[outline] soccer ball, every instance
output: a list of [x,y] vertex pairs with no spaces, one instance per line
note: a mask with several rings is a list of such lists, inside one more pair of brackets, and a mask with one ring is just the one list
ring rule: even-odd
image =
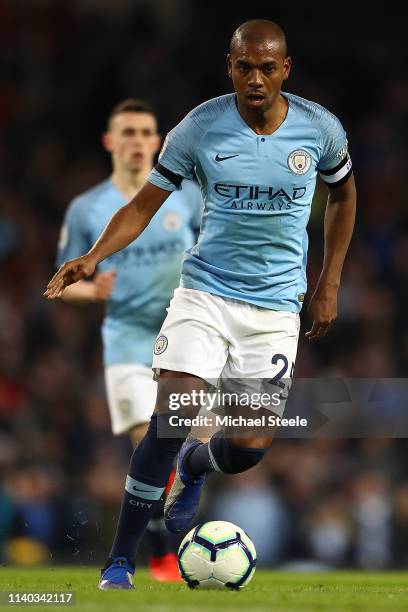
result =
[[246,586],[252,578],[255,571],[256,561],[256,549],[248,535],[239,527],[229,522],[221,521],[211,521],[195,527],[187,534],[181,543],[178,553],[178,562],[181,575],[190,588],[219,588],[240,589]]

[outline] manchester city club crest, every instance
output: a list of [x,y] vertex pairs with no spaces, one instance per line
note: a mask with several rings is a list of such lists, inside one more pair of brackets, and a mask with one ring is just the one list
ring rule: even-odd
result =
[[164,217],[162,222],[165,229],[170,232],[174,232],[179,230],[181,228],[182,224],[182,220],[181,215],[175,212],[168,212]]
[[160,335],[156,340],[154,350],[154,354],[159,355],[163,353],[166,349],[168,345],[168,340],[166,336],[164,335]]
[[311,156],[307,151],[300,149],[301,150],[296,150],[290,153],[288,157],[288,166],[291,171],[297,175],[301,175],[307,173],[310,168],[311,164]]

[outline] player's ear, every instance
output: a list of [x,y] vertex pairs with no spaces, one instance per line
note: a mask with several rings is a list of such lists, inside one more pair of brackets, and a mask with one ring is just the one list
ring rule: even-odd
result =
[[102,143],[104,148],[107,152],[111,152],[112,150],[112,140],[110,132],[107,131],[102,134]]
[[288,56],[284,59],[283,69],[284,67],[284,79],[282,80],[286,80],[289,78],[292,62],[291,58],[292,57]]
[[232,62],[230,53],[228,53],[226,57],[227,71],[229,78],[232,78]]

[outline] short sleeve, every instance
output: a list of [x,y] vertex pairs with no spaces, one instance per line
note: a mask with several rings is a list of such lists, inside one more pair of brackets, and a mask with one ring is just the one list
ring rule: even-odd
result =
[[171,191],[179,188],[183,179],[194,177],[194,168],[196,164],[197,151],[201,141],[210,125],[234,104],[235,96],[231,94],[227,94],[207,101],[193,109],[175,128],[168,133],[160,153],[158,162],[147,180],[159,188]]
[[326,184],[333,187],[339,186],[347,181],[352,173],[352,164],[348,149],[347,136],[339,120],[327,110],[321,119],[321,157],[318,164],[319,175]]
[[85,211],[80,200],[74,200],[67,209],[61,229],[59,239],[57,250],[56,265],[59,266],[66,261],[84,255],[92,246],[86,226],[86,222]]
[[148,178],[149,182],[163,189],[171,191],[179,188],[183,179],[192,177],[194,169],[196,156],[196,151],[203,134],[203,130],[196,121],[196,109],[188,114],[175,128],[168,133],[161,150],[157,164]]

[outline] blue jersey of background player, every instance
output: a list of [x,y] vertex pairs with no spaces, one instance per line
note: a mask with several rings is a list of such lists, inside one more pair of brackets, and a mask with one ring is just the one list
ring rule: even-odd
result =
[[[95,281],[85,288],[79,283],[66,290],[65,300],[94,299],[107,299],[106,313],[102,329],[105,366],[134,363],[142,364],[150,367],[152,358],[152,347],[174,290],[179,284],[183,254],[194,242],[199,230],[202,202],[198,186],[195,182],[186,179],[181,187],[152,220],[148,227],[139,238],[125,249],[113,255],[100,263]],[[58,251],[58,265],[89,250],[113,215],[127,200],[123,192],[119,191],[117,182],[111,177],[73,200],[66,213]]]
[[[126,248],[100,263],[93,281],[80,281],[65,289],[63,299],[68,302],[106,301],[106,313],[102,330],[106,384],[113,434],[129,433],[133,444],[137,444],[143,436],[154,407],[156,395],[156,384],[153,380],[151,366],[153,345],[174,290],[179,284],[182,259],[185,250],[194,244],[201,220],[202,202],[199,189],[195,181],[185,180],[180,191],[171,196],[140,237]],[[89,250],[113,214],[130,198],[134,196],[149,174],[160,143],[155,116],[147,103],[130,99],[119,104],[110,115],[106,132],[103,137],[104,146],[112,155],[113,172],[111,177],[74,199],[67,210],[60,235],[57,261],[58,265]],[[155,576],[178,577],[173,556],[164,555],[164,535],[158,527],[159,521],[151,526],[156,553],[150,563]]]
[[[175,533],[186,530],[197,511],[205,474],[214,471],[230,474],[244,472],[259,463],[273,439],[274,431],[236,435],[232,432],[219,432],[206,443],[191,439],[181,446],[188,431],[178,430],[178,439],[157,439],[158,421],[168,421],[169,391],[182,393],[205,388],[205,380],[219,377],[275,380],[278,375],[291,376],[299,329],[298,315],[305,287],[306,227],[317,171],[328,185],[329,193],[325,219],[325,248],[322,272],[308,307],[314,325],[306,335],[310,340],[324,335],[337,315],[337,298],[341,272],[354,224],[356,196],[345,134],[338,120],[320,105],[281,92],[282,83],[289,77],[291,63],[282,29],[268,20],[254,20],[241,25],[232,36],[227,70],[234,83],[235,94],[212,100],[193,110],[169,136],[157,166],[139,195],[117,213],[92,249],[81,258],[66,263],[50,282],[45,295],[50,298],[59,297],[67,284],[91,274],[96,264],[117,249],[125,247],[146,225],[142,212],[148,209],[152,215],[195,166],[206,204],[200,237],[184,262],[182,288],[177,288],[156,346],[153,364],[159,373],[158,402],[146,436],[132,456],[116,535],[99,588],[132,588],[126,571],[131,571],[136,547],[153,507],[141,506],[143,497],[159,496],[172,465],[170,458],[179,453],[176,477],[166,505],[166,525]],[[124,558],[126,570],[118,570]]]

